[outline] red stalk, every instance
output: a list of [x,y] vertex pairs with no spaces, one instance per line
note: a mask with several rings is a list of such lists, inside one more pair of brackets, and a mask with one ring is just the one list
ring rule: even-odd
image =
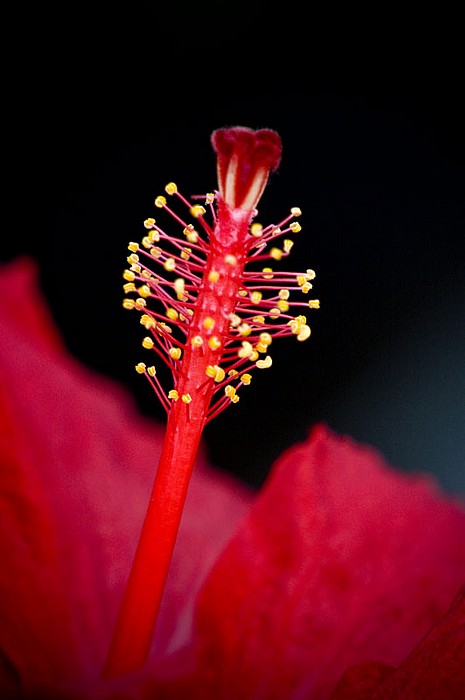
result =
[[[213,317],[215,337],[223,338],[229,326],[229,315],[234,310],[236,297],[240,286],[245,259],[243,239],[247,235],[250,216],[238,216],[234,228],[236,245],[228,248],[213,241],[207,261],[206,272],[186,341],[181,372],[177,387],[178,395],[193,397],[189,403],[180,400],[174,401],[170,409],[162,452],[145,520],[104,671],[104,676],[120,675],[139,669],[147,659],[185,501],[190,478],[214,388],[213,380],[206,377],[205,370],[208,365],[220,365],[221,348],[213,349],[205,342],[206,348],[193,346],[192,339],[201,335],[205,319]],[[224,272],[216,284],[208,280],[211,269]],[[233,250],[237,254],[235,267],[225,262],[224,257]]]
[[[188,486],[202,431],[202,423],[178,419],[178,405],[185,414],[188,406],[175,403],[168,419],[166,435],[156,477],[142,530],[104,670],[104,677],[110,677],[135,671],[143,666],[149,654],[153,634],[186,497]],[[177,429],[179,425],[183,426],[182,430]]]
[[[292,242],[285,239],[283,250],[272,248],[269,254],[263,254],[267,244],[286,233],[300,231],[300,225],[288,223],[301,212],[297,208],[277,226],[255,229],[250,226],[270,171],[276,168],[280,160],[281,144],[277,133],[268,130],[254,131],[240,127],[217,130],[212,136],[212,144],[217,153],[219,193],[206,196],[209,204],[216,198],[217,209],[212,230],[204,219],[205,210],[198,205],[190,211],[201,225],[208,239],[204,240],[191,224],[183,228],[189,248],[180,239],[169,236],[149,218],[144,225],[152,232],[142,241],[143,247],[131,242],[130,269],[125,271],[125,292],[141,294],[136,300],[125,300],[124,305],[144,312],[140,322],[153,334],[143,340],[144,347],[155,351],[173,371],[174,387],[166,396],[153,368],[141,363],[135,369],[147,377],[168,412],[166,435],[147,512],[103,673],[107,678],[135,671],[143,666],[148,656],[182,514],[190,478],[205,423],[231,403],[239,401],[237,390],[252,381],[248,369],[270,367],[272,358],[259,359],[260,353],[267,353],[272,335],[295,335],[299,341],[311,335],[305,317],[288,315],[290,306],[318,306],[318,302],[288,302],[290,291],[308,293],[314,273],[308,269],[306,274],[288,273],[244,272],[248,260],[278,260],[289,253]],[[165,197],[157,197],[155,205],[165,210],[184,227],[184,220],[167,207]],[[161,264],[168,275],[155,272],[143,263],[136,251],[152,263]],[[177,195],[184,205],[190,206],[171,182],[166,188],[168,195]],[[146,300],[156,300],[162,311],[150,310]],[[213,395],[222,388],[224,396],[211,406]],[[160,241],[167,244],[166,249],[153,245]],[[135,280],[143,285],[136,289]],[[172,272],[177,279],[168,279]],[[168,317],[174,328],[165,322]]]

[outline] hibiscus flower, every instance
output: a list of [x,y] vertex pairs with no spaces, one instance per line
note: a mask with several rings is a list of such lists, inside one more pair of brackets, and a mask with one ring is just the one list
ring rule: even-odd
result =
[[460,700],[465,686],[465,505],[456,497],[444,495],[429,476],[407,476],[390,467],[376,450],[335,434],[325,425],[312,426],[307,440],[288,449],[271,469],[268,479],[257,494],[208,464],[202,449],[194,469],[150,658],[143,671],[111,680],[101,680],[101,672],[151,486],[153,465],[160,452],[164,427],[139,415],[131,397],[111,380],[96,375],[69,355],[41,296],[36,263],[26,258],[4,265],[0,274],[0,401],[1,565],[0,574],[1,697],[85,700],[181,699],[284,700]]

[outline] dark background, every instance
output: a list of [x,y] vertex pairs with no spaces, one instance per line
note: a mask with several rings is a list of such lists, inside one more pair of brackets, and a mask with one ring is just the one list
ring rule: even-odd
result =
[[71,352],[89,366],[126,384],[144,413],[164,419],[156,399],[132,367],[145,356],[140,344],[143,334],[137,314],[122,310],[122,277],[129,241],[143,237],[142,220],[157,214],[152,201],[172,179],[186,196],[215,189],[215,162],[209,139],[214,128],[231,125],[275,128],[283,140],[283,160],[260,205],[260,222],[277,222],[293,206],[301,206],[303,228],[285,265],[293,270],[315,268],[314,296],[321,300],[321,310],[309,313],[312,338],[302,345],[287,338],[273,345],[273,369],[255,375],[237,406],[231,406],[205,430],[211,461],[255,486],[261,484],[273,460],[319,421],[379,448],[392,463],[404,469],[433,472],[447,490],[465,491],[465,363],[464,356],[465,170],[460,46],[433,21],[426,31],[413,21],[401,38],[379,20],[371,18],[370,41],[355,19],[346,32],[343,17],[339,29],[284,10],[261,21],[265,6],[242,3],[233,7],[204,2],[162,18],[149,4],[107,11],[68,6],[65,14],[56,14],[20,44],[23,68],[10,74],[12,97],[6,110],[12,129],[4,132],[4,150],[15,150],[9,177],[15,197],[15,223],[5,236],[2,258],[8,259],[25,252],[39,261],[43,289]]

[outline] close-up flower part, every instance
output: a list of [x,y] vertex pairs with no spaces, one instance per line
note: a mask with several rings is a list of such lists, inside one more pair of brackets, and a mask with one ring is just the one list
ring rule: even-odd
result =
[[147,491],[153,479],[153,463],[161,455],[164,426],[141,415],[125,388],[81,364],[68,352],[39,285],[39,269],[34,259],[20,259],[0,267],[0,536],[2,563],[0,570],[0,698],[8,700],[211,700],[216,698],[290,700],[462,700],[465,683],[465,505],[460,495],[446,494],[428,473],[408,474],[391,465],[378,450],[319,424],[280,455],[258,493],[208,462],[201,448],[192,476],[148,663],[137,672],[103,679],[101,673],[147,504]]
[[154,362],[138,362],[135,370],[147,378],[168,415],[165,441],[146,518],[105,671],[106,675],[117,675],[141,667],[147,657],[191,473],[204,426],[228,406],[239,401],[241,391],[251,383],[254,370],[272,367],[271,345],[275,338],[294,335],[297,341],[307,340],[311,333],[306,314],[319,307],[319,299],[307,299],[316,273],[311,269],[301,272],[282,271],[275,265],[290,254],[294,241],[289,237],[300,232],[300,208],[294,207],[279,223],[263,225],[255,221],[257,206],[271,172],[279,166],[281,155],[281,140],[276,132],[266,129],[255,131],[242,127],[218,129],[212,134],[211,141],[217,156],[218,191],[188,201],[173,181],[165,186],[165,195],[156,196],[155,207],[176,221],[177,235],[172,235],[152,217],[145,220],[146,234],[140,243],[129,243],[128,267],[124,272],[125,309],[141,311],[141,323],[147,331],[141,345],[171,370],[173,386],[164,390]]

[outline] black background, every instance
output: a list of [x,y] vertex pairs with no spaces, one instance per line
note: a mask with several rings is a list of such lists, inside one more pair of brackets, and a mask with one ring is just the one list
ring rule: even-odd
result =
[[12,93],[3,112],[11,124],[4,131],[4,153],[14,155],[5,170],[12,192],[14,219],[5,232],[2,257],[9,260],[24,252],[39,260],[43,288],[70,351],[89,366],[126,384],[144,413],[164,419],[156,399],[132,367],[145,356],[140,344],[143,334],[137,316],[122,310],[122,277],[129,241],[143,237],[143,219],[157,214],[152,201],[172,179],[186,196],[215,189],[215,162],[209,139],[214,128],[231,125],[275,128],[283,140],[283,160],[260,205],[260,222],[277,222],[293,205],[302,207],[302,227],[286,265],[295,270],[315,268],[314,296],[321,300],[321,310],[309,313],[312,338],[302,345],[288,338],[273,345],[273,368],[255,376],[238,405],[230,407],[206,429],[205,436],[212,462],[254,485],[261,484],[273,460],[319,421],[381,449],[389,460],[403,469],[432,471],[447,490],[464,491],[465,362],[464,357],[465,175],[461,70],[463,52],[453,38],[454,17],[441,26],[433,16],[426,26],[421,18],[394,17],[395,36],[386,18],[369,16],[318,19],[283,8],[270,14],[265,5],[240,3],[233,6],[205,2],[163,14],[148,3],[124,8],[72,5],[32,22],[11,54],[4,90]]

